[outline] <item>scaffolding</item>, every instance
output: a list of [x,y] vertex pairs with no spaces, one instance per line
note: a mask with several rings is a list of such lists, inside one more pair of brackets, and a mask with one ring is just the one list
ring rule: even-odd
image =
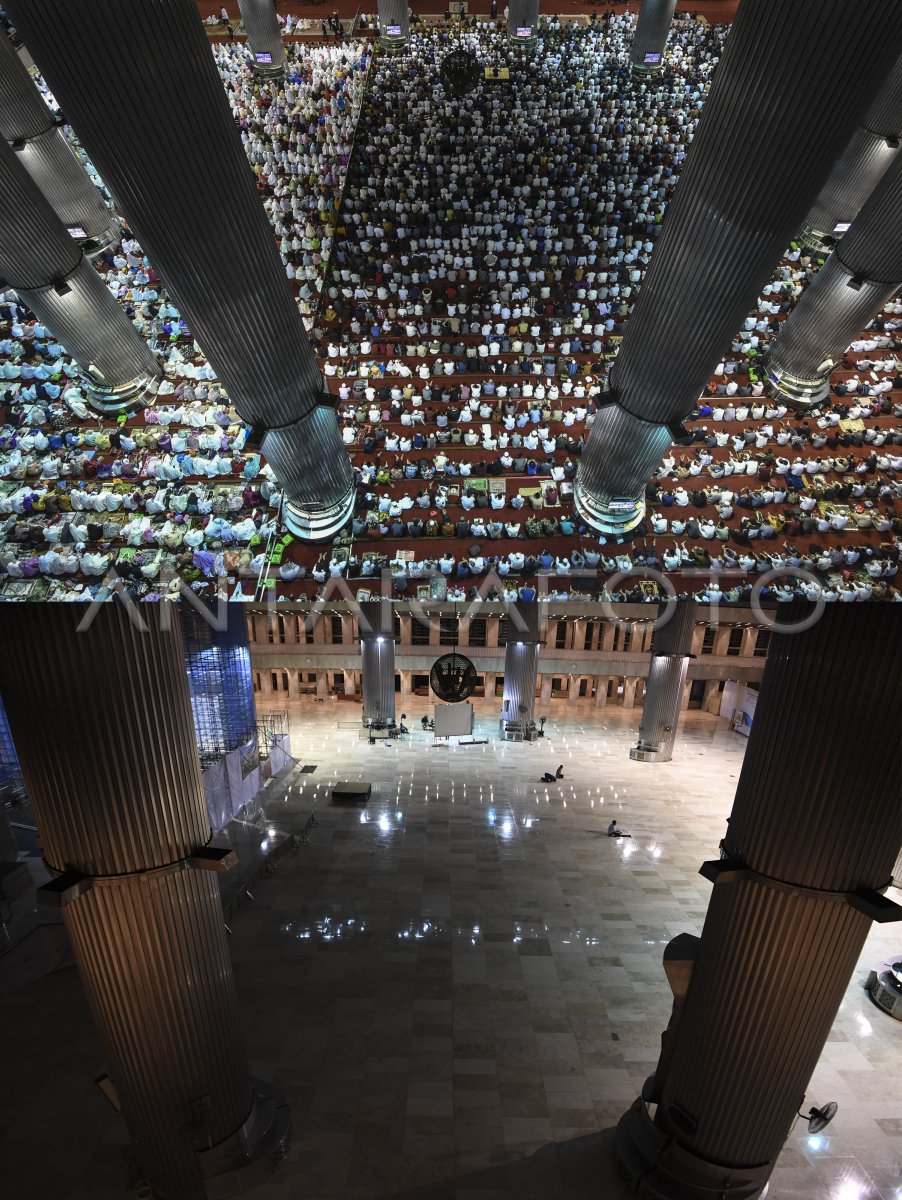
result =
[[269,712],[261,715],[256,724],[257,739],[260,759],[263,761],[269,758],[270,749],[276,735],[290,733],[289,725],[288,712],[284,710],[279,712]]
[[0,804],[10,807],[16,807],[24,801],[26,797],[20,766],[4,706],[0,698]]
[[4,706],[0,699],[0,784],[4,784],[10,779],[20,775],[20,767]]
[[230,752],[253,741],[257,729],[245,613],[242,605],[226,605],[223,620],[217,621],[217,611],[200,612],[190,604],[181,601],[179,605],[183,633],[188,681],[196,736],[202,767],[208,766]]

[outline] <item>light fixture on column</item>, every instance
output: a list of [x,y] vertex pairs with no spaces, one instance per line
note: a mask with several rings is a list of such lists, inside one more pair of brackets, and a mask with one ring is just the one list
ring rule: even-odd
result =
[[20,137],[15,139],[10,143],[11,147],[15,152],[20,153],[26,148],[26,138]]
[[70,284],[64,279],[55,280],[52,286],[55,293],[59,296],[65,296],[71,293],[72,289]]

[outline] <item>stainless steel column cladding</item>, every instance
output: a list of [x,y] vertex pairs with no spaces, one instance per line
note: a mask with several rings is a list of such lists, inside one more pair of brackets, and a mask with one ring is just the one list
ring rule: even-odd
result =
[[162,377],[162,369],[145,342],[69,233],[13,149],[0,139],[0,269],[7,282],[75,360],[84,375],[92,405],[102,411],[116,411],[134,404],[153,379]]
[[663,67],[664,55],[677,0],[642,0],[630,53],[630,60],[633,70],[642,73],[659,73]]
[[833,169],[829,178],[804,224],[801,237],[808,244],[827,253],[844,231],[835,229],[837,225],[852,222],[872,191],[899,154],[899,140],[902,135],[902,56],[899,57],[889,75]]
[[380,725],[395,720],[395,649],[393,608],[389,603],[381,601],[368,601],[360,604],[359,630],[361,649],[363,716],[364,724],[372,722]]
[[773,393],[803,407],[820,404],[829,397],[829,374],[861,330],[873,320],[902,284],[902,154],[898,156],[875,188],[841,242],[819,270],[783,324],[767,355],[767,379]]
[[[383,40],[390,42],[409,39],[409,17],[408,0],[377,0],[377,10],[380,34]],[[389,30],[398,30],[390,33]]]
[[[680,991],[657,1070],[618,1126],[615,1145],[625,1175],[641,1200],[760,1197],[800,1106],[873,921],[899,920],[902,909],[883,896],[901,840],[899,725],[902,718],[902,647],[893,613],[878,604],[856,611],[829,604],[812,627],[772,637],[753,726],[720,856],[703,865],[701,873],[714,884],[702,935],[694,942],[688,991]],[[801,617],[802,604],[781,612],[781,620],[794,623]]]
[[[530,44],[535,41],[539,14],[540,0],[509,0],[507,21],[509,38],[515,43],[523,43]],[[528,29],[532,32],[528,35],[519,35],[518,30]]]
[[[16,6],[12,17],[79,136],[243,419],[267,432],[262,449],[286,494],[288,526],[300,537],[315,541],[329,538],[346,523],[354,503],[353,476],[332,408],[322,409],[323,381],[285,273],[194,0],[90,0],[75,7],[64,0],[29,0]],[[175,122],[165,108],[146,104],[148,93],[167,96],[167,105],[183,115]],[[105,64],[102,72],[92,69],[98,59]]]
[[285,49],[276,9],[271,0],[238,0],[243,23],[254,62],[254,72],[262,77],[274,77],[284,73],[286,60]]
[[119,236],[115,218],[67,142],[62,130],[9,38],[0,32],[0,136],[17,151],[23,164],[65,228],[85,231],[83,235],[73,235],[90,253],[99,251]]
[[630,757],[636,761],[651,762],[665,762],[671,760],[681,708],[697,615],[695,602],[689,601],[674,601],[660,605],[658,621],[667,618],[665,623],[657,625],[653,632],[650,667],[645,689],[638,745],[630,750]]
[[505,656],[501,722],[502,726],[514,726],[523,731],[527,731],[534,719],[535,701],[541,640],[538,603],[518,601],[510,606]]
[[700,396],[714,368],[826,180],[837,155],[902,50],[902,24],[893,5],[879,0],[863,8],[853,0],[796,0],[743,0],[729,35],[682,174],[610,376],[610,399],[620,413],[601,412],[590,432],[573,490],[577,509],[594,528],[614,534],[635,528],[644,514],[644,486],[656,461]]
[[[289,1131],[287,1107],[274,1091],[251,1079],[242,1040],[218,886],[206,846],[210,836],[191,713],[179,623],[162,605],[144,605],[138,619],[126,605],[112,602],[89,608],[49,604],[9,605],[3,621],[5,652],[0,661],[0,683],[48,867],[61,874],[45,889],[61,906],[83,984],[106,1054],[111,1077],[141,1164],[159,1194],[192,1200],[233,1193],[255,1183],[284,1157]],[[53,753],[47,753],[47,714],[53,713]]]

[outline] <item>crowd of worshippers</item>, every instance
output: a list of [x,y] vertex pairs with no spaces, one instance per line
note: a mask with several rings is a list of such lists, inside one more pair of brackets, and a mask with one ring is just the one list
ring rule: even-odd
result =
[[[12,291],[0,294],[0,573],[3,596],[82,600],[105,594],[107,574],[114,572],[137,598],[153,599],[176,589],[180,578],[197,590],[209,590],[218,576],[255,580],[271,539],[283,549],[291,539],[275,528],[280,493],[260,455],[244,449],[247,432],[142,250],[123,225],[123,240],[94,262],[110,290],[160,360],[165,378],[152,384],[135,412],[119,421],[94,413],[77,364]],[[364,47],[359,43],[336,47],[288,46],[288,100],[277,85],[254,82],[244,47],[225,48],[217,57],[250,160],[280,237],[286,269],[294,262],[314,287],[326,264],[304,240],[311,220],[318,234],[332,219],[352,133],[351,109],[360,100],[365,68]],[[280,186],[298,180],[299,202],[294,189],[277,192],[269,177],[275,164]],[[303,207],[312,176],[317,182],[311,207]],[[291,197],[287,211],[278,207],[286,194]],[[102,186],[89,161],[85,163],[91,177]]]
[[[165,379],[124,424],[93,419],[74,363],[11,294],[0,309],[0,372],[5,426],[0,437],[0,567],[7,596],[45,579],[54,599],[84,599],[102,593],[113,568],[137,598],[154,599],[177,585],[173,572],[203,591],[222,573],[239,584],[268,569],[283,598],[328,589],[337,579],[369,581],[384,572],[398,595],[434,574],[444,577],[449,598],[653,599],[636,579],[602,582],[637,567],[672,572],[678,589],[712,599],[741,600],[763,572],[799,566],[817,574],[817,582],[776,579],[770,590],[845,600],[900,597],[893,583],[900,548],[900,302],[895,300],[852,348],[834,378],[830,405],[805,418],[766,396],[762,363],[767,346],[817,264],[791,247],[691,416],[692,446],[673,448],[648,488],[646,518],[628,544],[607,544],[580,520],[571,503],[574,476],[681,157],[698,115],[722,33],[699,25],[679,26],[663,79],[637,89],[625,75],[630,23],[614,17],[606,34],[567,26],[544,35],[536,56],[511,69],[526,107],[511,124],[512,150],[492,94],[457,102],[498,144],[468,175],[466,138],[435,148],[433,111],[413,100],[428,94],[441,53],[461,37],[482,53],[507,56],[506,41],[492,31],[422,35],[425,67],[407,53],[377,64],[355,140],[353,126],[366,61],[362,45],[290,49],[286,99],[275,84],[254,82],[243,48],[221,47],[216,57],[287,268],[305,312],[315,309],[345,167],[349,176],[315,333],[357,480],[354,520],[325,553],[292,542],[275,524],[280,493],[265,462],[244,449],[244,428],[137,244],[129,236],[100,265],[110,287],[165,364]],[[679,580],[687,568],[703,568],[716,583]],[[546,172],[547,190],[525,181],[538,167]],[[443,113],[439,133],[467,129]],[[443,168],[441,194],[429,183],[439,159]],[[587,88],[586,122],[574,107]],[[585,151],[601,146],[599,169]],[[558,95],[563,70],[575,70]]]
[[[358,552],[375,539],[546,539],[560,536],[576,542],[555,555],[445,555],[441,571],[465,577],[487,571],[567,574],[587,568],[616,573],[637,565],[675,572],[691,567],[752,574],[788,566],[823,573],[826,583],[838,571],[837,595],[862,599],[894,594],[902,520],[896,513],[902,493],[902,369],[895,330],[902,327],[902,302],[893,301],[868,335],[853,345],[833,380],[831,402],[813,415],[800,414],[765,393],[760,357],[774,330],[757,318],[739,336],[690,418],[691,446],[671,449],[647,490],[648,512],[631,547],[605,549],[568,503],[585,438],[593,422],[606,364],[591,362],[593,375],[530,373],[472,378],[477,367],[449,381],[427,357],[428,377],[394,375],[383,361],[377,378],[370,373],[376,359],[337,381],[344,437],[356,466],[359,498],[351,532]],[[374,549],[356,560],[365,576],[386,556]],[[408,578],[424,575],[415,558],[405,563]],[[751,585],[725,591],[726,598],[740,598]],[[775,284],[768,284],[761,303],[771,305]],[[826,545],[803,539],[825,536]]]
[[316,306],[331,246],[337,206],[353,142],[355,119],[363,94],[368,58],[367,44],[357,41],[326,46],[289,43],[286,47],[286,72],[284,82],[277,87],[254,78],[245,45],[216,45],[214,52],[232,109],[268,215],[276,233],[287,276],[294,280],[301,310],[307,314]]
[[[525,61],[509,50],[504,33],[482,28],[455,35],[487,63],[502,61],[511,69],[513,97],[489,85],[461,100],[436,95],[435,66],[449,46],[448,32],[434,29],[415,34],[407,51],[376,62],[359,124],[319,327],[326,374],[341,404],[343,431],[360,479],[346,575],[391,568],[396,585],[436,569],[457,579],[484,574],[619,572],[634,566],[758,573],[788,565],[822,570],[829,591],[834,570],[842,599],[891,593],[898,555],[898,433],[892,390],[899,374],[892,307],[866,345],[884,351],[863,362],[870,378],[836,381],[837,399],[828,413],[808,422],[766,396],[762,355],[818,263],[792,247],[709,385],[711,400],[696,409],[693,447],[669,455],[648,493],[649,512],[630,546],[607,548],[577,516],[569,502],[578,461],[685,148],[698,116],[722,30],[681,25],[663,78],[638,89],[625,71],[632,19],[614,17],[603,31],[569,26],[540,40],[536,54]],[[421,557],[416,538],[453,540],[577,539],[556,552],[453,554]],[[846,531],[882,534],[876,544],[827,548],[787,540]],[[404,565],[366,542],[380,539],[405,543]],[[812,463],[811,451],[829,445],[850,450]],[[862,431],[829,428],[874,417],[880,421]],[[690,497],[681,480],[701,475]],[[751,584],[722,592],[737,599]],[[839,399],[854,389],[855,404]]]
[[[241,20],[240,8],[236,7],[230,14],[226,6],[221,6],[218,12],[209,14],[204,20],[204,24],[208,26],[223,26],[232,38],[239,27]],[[306,30],[313,29],[316,23],[312,18],[304,18],[292,13],[282,14],[276,6],[276,16],[284,36],[296,35]]]
[[[605,289],[595,300],[594,320],[627,315],[700,111],[722,43],[725,27],[692,24],[675,35],[667,72],[654,83],[635,85],[626,66],[632,23],[617,17],[603,31],[570,24],[543,37],[534,55],[521,59],[510,47],[506,31],[484,27],[454,36],[439,27],[413,34],[405,50],[375,62],[360,118],[342,213],[346,236],[338,241],[329,296],[338,315],[372,325],[372,307],[358,293],[358,284],[373,284],[371,300],[381,303],[431,281],[530,284],[536,300],[559,311],[560,283]],[[488,83],[462,99],[442,94],[436,66],[448,50],[463,45],[488,65],[502,60],[510,66],[511,86],[503,90]]]

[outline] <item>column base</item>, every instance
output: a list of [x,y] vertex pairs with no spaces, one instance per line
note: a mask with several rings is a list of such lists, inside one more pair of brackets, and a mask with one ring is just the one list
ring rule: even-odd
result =
[[640,743],[637,747],[632,747],[629,752],[630,759],[637,762],[656,763],[672,761],[672,747],[660,747],[644,746]]
[[900,955],[888,959],[878,967],[871,969],[865,987],[867,995],[880,1010],[902,1022],[902,988],[897,980]]
[[104,234],[84,239],[78,239],[78,243],[84,254],[89,260],[93,260],[120,240],[120,231],[117,224],[109,227]]
[[102,388],[90,381],[90,377],[84,377],[85,398],[92,409],[104,415],[114,415],[137,406],[156,377],[148,374],[143,374],[117,388]]
[[627,497],[601,501],[586,491],[577,479],[574,485],[574,505],[581,517],[593,528],[602,533],[616,536],[625,534],[637,527],[644,518],[646,507],[644,499],[635,499]]
[[642,79],[651,78],[663,74],[663,63],[652,65],[631,63],[630,66],[631,73]]
[[810,228],[804,228],[799,234],[797,239],[806,247],[828,256],[836,246],[838,240],[834,235]]
[[614,1149],[619,1173],[634,1194],[642,1200],[721,1200],[755,1200],[764,1196],[773,1164],[746,1168],[725,1166],[707,1161],[681,1146],[653,1122],[644,1101],[640,1097],[617,1124]]
[[220,1200],[250,1189],[262,1183],[287,1156],[291,1132],[291,1119],[287,1101],[282,1094],[270,1085],[252,1077],[253,1101],[251,1111],[242,1126],[223,1142],[199,1153],[207,1200]]
[[314,509],[309,507],[305,508],[292,501],[286,501],[283,507],[282,518],[289,531],[301,540],[312,542],[323,542],[332,538],[343,529],[352,516],[355,500],[355,492],[352,486],[343,498],[331,506]]
[[263,81],[278,81],[283,79],[285,75],[285,66],[270,66],[257,64],[255,63],[252,68],[254,77]]
[[502,717],[499,721],[499,735],[501,740],[515,742],[533,742],[539,739],[539,730],[535,728],[527,728],[525,722],[511,722]]
[[794,376],[781,367],[767,366],[767,388],[775,398],[784,400],[801,409],[807,409],[819,406],[829,398],[829,380],[818,380],[802,379]]

